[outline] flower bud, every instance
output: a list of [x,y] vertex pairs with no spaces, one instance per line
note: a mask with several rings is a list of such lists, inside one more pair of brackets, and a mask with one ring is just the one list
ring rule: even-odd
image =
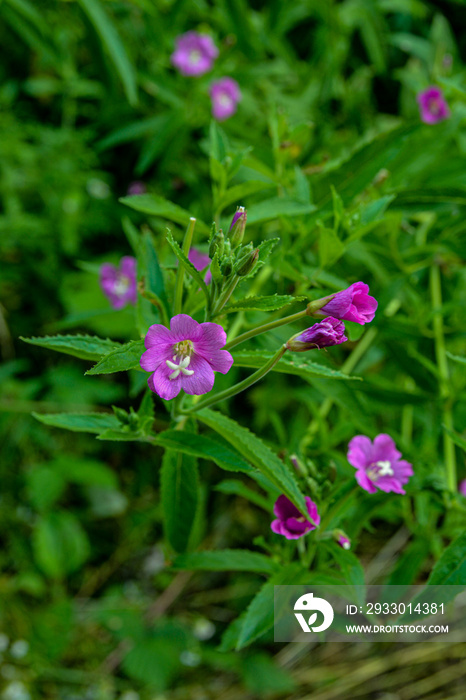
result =
[[216,252],[218,253],[218,258],[221,259],[223,255],[224,249],[224,234],[221,228],[213,237],[209,247],[209,256],[212,260]]
[[127,425],[129,424],[129,416],[127,412],[123,409],[116,406],[112,406],[113,411],[115,415],[122,424]]
[[240,277],[247,276],[255,267],[257,263],[259,256],[259,249],[257,248],[250,252],[246,258],[246,259],[243,258],[239,260],[235,267],[236,274]]
[[313,349],[320,349],[324,347],[341,344],[349,339],[344,335],[345,331],[344,323],[332,317],[328,317],[323,321],[315,324],[311,327],[302,332],[291,337],[286,344],[287,349],[296,352],[301,352]]
[[231,242],[232,248],[234,248],[241,244],[243,239],[245,230],[247,217],[247,213],[244,207],[238,207],[236,212],[233,218],[229,231],[229,237]]
[[221,271],[224,277],[228,277],[231,273],[233,268],[232,263],[230,258],[229,258],[225,260],[224,260],[220,266]]
[[337,530],[333,530],[332,535],[337,544],[343,548],[343,549],[348,550],[351,548],[351,541],[343,531],[339,529],[335,529]]

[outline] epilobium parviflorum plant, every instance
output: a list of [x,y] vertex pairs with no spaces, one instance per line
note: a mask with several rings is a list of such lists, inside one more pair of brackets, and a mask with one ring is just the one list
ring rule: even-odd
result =
[[[288,699],[295,683],[319,699],[404,692],[407,674],[432,666],[430,654],[403,675],[398,658],[373,647],[363,659],[350,647],[335,676],[333,661],[318,644],[310,655],[274,643],[274,590],[301,583],[362,590],[369,584],[464,585],[465,518],[464,221],[466,215],[464,74],[460,11],[444,17],[432,3],[297,0],[293,3],[79,1],[44,4],[43,18],[29,0],[0,2],[4,55],[1,91],[0,263],[1,443],[0,537],[2,544],[0,615],[0,679],[9,681],[6,699],[30,692],[32,700],[94,697],[105,700],[199,697],[261,697],[270,691]],[[360,666],[375,656],[398,677],[376,687],[357,688]],[[408,687],[410,698],[427,693]]]
[[[210,225],[148,193],[124,197],[122,203],[150,218],[140,220],[140,229],[126,216],[122,223],[135,257],[125,255],[117,266],[105,262],[99,269],[100,288],[113,309],[132,308],[138,338],[123,344],[106,338],[72,335],[29,340],[34,343],[97,362],[86,374],[96,376],[129,371],[143,399],[129,410],[114,406],[113,413],[36,415],[46,425],[96,433],[99,440],[142,443],[153,458],[154,473],[160,472],[160,503],[165,537],[164,554],[168,571],[251,571],[267,577],[249,606],[225,631],[221,649],[243,648],[270,631],[273,620],[273,585],[303,583],[364,584],[364,570],[353,550],[358,547],[366,518],[375,512],[400,513],[411,522],[410,483],[416,476],[418,457],[409,447],[413,408],[402,409],[402,429],[390,434],[394,421],[364,418],[363,401],[350,387],[365,384],[364,360],[360,376],[351,376],[353,369],[367,356],[376,337],[392,320],[401,303],[394,286],[383,292],[384,310],[372,292],[372,263],[357,280],[350,267],[345,278],[332,274],[328,261],[338,261],[346,241],[363,235],[391,201],[389,197],[364,203],[352,216],[344,212],[342,200],[333,188],[329,221],[303,217],[303,232],[307,231],[309,245],[318,247],[321,268],[295,268],[279,235],[259,240],[254,204],[252,210],[253,226],[248,225],[248,212],[242,204],[226,218],[214,183],[214,220]],[[261,533],[248,548],[222,547],[205,512],[206,486],[202,477],[208,463],[231,476],[218,486],[223,493],[249,499],[260,508]],[[290,446],[278,417],[268,427],[251,420],[248,404],[257,388],[256,401],[275,404],[282,394],[297,430]],[[214,182],[228,182],[228,158],[217,162],[215,154],[220,141],[227,153],[226,136],[214,124],[211,129],[211,162]],[[445,482],[436,486],[446,499],[457,499],[452,444],[446,442]],[[335,405],[348,412],[348,420],[322,432],[322,424]],[[154,234],[148,224],[156,214],[186,226],[184,231],[175,225]],[[305,257],[303,243],[286,223],[286,244]],[[303,420],[302,411],[315,392],[320,397],[321,405]],[[439,291],[439,267],[432,267],[430,287],[435,302]],[[375,379],[371,391],[390,397],[389,385]],[[269,204],[280,216],[280,197]],[[443,354],[441,336],[437,329],[438,352]],[[368,365],[377,364],[377,352]]]

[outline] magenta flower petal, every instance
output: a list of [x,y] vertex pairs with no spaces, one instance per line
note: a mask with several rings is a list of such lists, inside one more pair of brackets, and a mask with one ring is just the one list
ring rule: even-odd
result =
[[203,253],[195,248],[191,248],[188,254],[188,260],[195,266],[196,270],[201,271],[207,267],[210,263],[210,257],[205,253]]
[[363,468],[367,462],[372,460],[373,447],[372,443],[368,437],[360,435],[353,437],[349,444],[348,456],[347,457],[350,464],[356,468]]
[[135,305],[137,300],[136,260],[130,256],[126,256],[121,259],[119,269],[110,263],[105,263],[101,265],[99,275],[100,286],[103,292],[110,302],[114,309],[121,309],[129,303]]
[[209,392],[213,388],[215,377],[214,372],[208,361],[196,354],[191,357],[191,362],[189,368],[194,371],[194,374],[190,376],[181,376],[181,386],[186,393],[192,395],[201,395]]
[[379,434],[372,443],[367,436],[356,436],[349,442],[347,459],[356,469],[356,479],[360,486],[370,493],[375,493],[377,488],[383,491],[404,494],[403,485],[408,482],[413,473],[412,464],[400,458],[401,454],[396,448],[394,441],[389,435]]
[[287,349],[296,352],[301,352],[313,349],[318,349],[343,343],[349,339],[345,335],[345,328],[343,323],[335,318],[329,317],[324,320],[315,324],[301,333],[294,336],[286,343]]
[[393,440],[388,434],[378,434],[373,441],[373,448],[372,459],[375,461],[382,459],[388,459],[393,462],[399,460],[401,453],[397,450]]
[[191,336],[195,335],[200,324],[188,315],[184,314],[179,314],[171,318],[170,323],[170,329],[172,336],[175,340],[175,343],[178,340],[192,339]]
[[143,370],[153,372],[161,362],[165,363],[167,359],[171,359],[173,355],[172,345],[166,345],[154,346],[144,352],[140,360],[140,365]]
[[233,79],[229,77],[223,77],[211,85],[210,91],[210,95],[212,102],[212,113],[215,119],[222,121],[232,116],[237,110],[237,105],[241,99],[241,94],[238,83]]
[[204,74],[212,68],[214,62],[218,55],[218,50],[210,36],[198,33],[194,31],[190,31],[178,37],[175,41],[176,45],[175,51],[171,56],[171,63],[178,69],[180,73],[186,76],[199,76]]
[[219,324],[213,323],[200,324],[188,315],[179,314],[170,320],[170,330],[160,324],[155,324],[149,328],[145,340],[146,351],[140,359],[140,365],[146,371],[153,373],[149,379],[149,387],[165,400],[175,397],[181,389],[192,395],[199,395],[207,393],[213,388],[215,376],[213,371],[228,372],[234,360],[228,352],[222,349],[226,341],[225,331]]
[[164,345],[166,346],[173,345],[175,341],[174,340],[173,335],[170,330],[161,324],[155,324],[150,326],[145,337],[144,342],[146,348],[148,349],[154,346],[160,346]]
[[328,315],[341,320],[349,320],[363,325],[373,320],[378,303],[374,297],[368,296],[369,286],[362,282],[356,282],[346,289],[338,293],[323,307],[317,313],[320,315]]
[[170,371],[165,363],[160,363],[157,367],[152,375],[148,379],[149,388],[156,393],[163,399],[170,400],[176,397],[179,393],[182,387],[181,377],[170,380],[169,375],[170,375]]
[[450,116],[450,111],[440,88],[436,86],[431,86],[417,95],[417,99],[420,111],[421,120],[427,124],[435,124],[444,120]]
[[462,496],[466,497],[466,479],[461,481],[458,488],[459,492]]
[[277,534],[283,535],[288,539],[297,539],[318,526],[320,522],[320,517],[317,511],[317,506],[309,497],[305,497],[305,500],[308,512],[314,523],[306,519],[294,505],[286,496],[282,495],[275,502],[273,510],[278,519],[271,522],[271,529]]

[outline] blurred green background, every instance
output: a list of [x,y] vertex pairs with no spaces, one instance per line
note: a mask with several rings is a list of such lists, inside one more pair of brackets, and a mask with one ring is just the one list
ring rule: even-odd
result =
[[[208,222],[215,211],[228,218],[241,201],[223,201],[219,211],[212,198],[209,167],[210,81],[227,74],[239,82],[243,96],[237,114],[221,126],[237,153],[247,150],[237,187],[254,180],[257,193],[269,191],[272,169],[282,188],[294,187],[319,201],[334,183],[346,204],[368,192],[351,184],[352,166],[326,179],[325,170],[382,134],[381,145],[364,152],[355,166],[377,175],[398,143],[385,136],[395,128],[408,145],[398,151],[387,192],[398,191],[406,214],[401,242],[384,229],[335,270],[337,280],[370,270],[384,311],[399,288],[406,314],[388,328],[381,322],[383,343],[373,349],[363,368],[373,373],[363,409],[394,418],[406,391],[421,390],[427,398],[405,412],[403,438],[408,444],[413,413],[424,478],[435,492],[437,463],[429,470],[430,455],[438,453],[437,378],[431,367],[435,357],[426,331],[424,257],[434,255],[443,272],[452,352],[460,356],[464,347],[464,237],[466,128],[465,117],[466,2],[406,0],[185,1],[181,0],[1,0],[0,5],[0,313],[0,450],[0,697],[4,700],[129,700],[286,697],[320,700],[351,698],[461,700],[466,669],[464,645],[372,646],[305,648],[273,645],[269,640],[240,652],[218,650],[222,632],[256,593],[261,577],[255,574],[173,574],[165,565],[157,474],[161,455],[143,445],[99,442],[89,435],[49,429],[32,419],[31,412],[96,411],[139,403],[142,376],[86,378],[84,363],[21,343],[18,337],[89,331],[123,341],[134,337],[132,310],[114,312],[100,291],[96,272],[100,263],[131,253],[120,222],[129,211],[118,202],[135,180]],[[237,416],[272,439],[298,445],[300,430],[325,397],[325,387],[315,384],[315,397],[296,382],[290,396],[280,376],[234,405]],[[242,547],[268,532],[269,520],[250,501],[232,496],[212,465],[204,471],[205,483],[218,488],[213,497],[206,485],[204,509],[215,524],[213,539],[217,546]],[[429,569],[429,547],[442,551],[434,530],[407,549],[408,531],[399,525],[399,513],[386,508],[384,529],[364,533],[360,556],[376,578],[378,566],[395,573],[414,560],[413,579]],[[212,72],[196,80],[180,76],[169,63],[176,36],[191,29],[210,33],[221,52]],[[416,94],[432,83],[441,85],[455,109],[451,119],[436,130],[420,126]],[[311,457],[332,453],[354,433],[343,412]],[[281,221],[279,233],[306,242],[306,217]],[[296,271],[284,257],[280,268],[282,291],[295,284]],[[453,513],[446,524],[451,533],[464,531],[464,514]],[[419,213],[418,201],[421,190],[436,204]],[[464,426],[466,402],[458,402],[458,431]],[[156,236],[164,231],[164,219],[150,221]],[[307,274],[305,251],[295,248]],[[312,175],[325,172],[313,191]],[[279,229],[264,222],[266,235]],[[285,413],[294,406],[296,423]],[[459,366],[456,385],[464,387]],[[399,382],[390,395],[392,376]],[[435,524],[444,515],[439,504]],[[377,382],[378,367],[386,374]]]

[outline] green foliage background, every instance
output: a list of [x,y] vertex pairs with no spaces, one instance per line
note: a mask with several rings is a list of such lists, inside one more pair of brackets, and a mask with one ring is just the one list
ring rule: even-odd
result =
[[[249,477],[254,458],[272,471],[297,453],[307,469],[306,491],[327,511],[327,524],[344,529],[354,542],[348,554],[326,539],[320,542],[313,567],[332,582],[450,582],[452,556],[465,583],[465,505],[445,465],[456,463],[458,481],[466,476],[464,457],[466,412],[464,361],[466,146],[464,2],[426,2],[418,0],[271,1],[89,0],[4,0],[0,5],[0,300],[1,397],[0,530],[0,690],[2,698],[112,699],[277,697],[362,698],[395,686],[399,698],[440,698],[434,673],[450,669],[443,692],[460,698],[465,646],[414,652],[408,692],[402,650],[347,650],[347,665],[319,649],[313,659],[272,643],[269,596],[274,583],[299,581],[304,569],[269,531],[275,494]],[[234,297],[238,309],[243,295],[289,295],[314,299],[364,279],[380,303],[376,318],[368,329],[347,323],[351,343],[306,357],[298,374],[288,366],[220,408],[226,416],[219,428],[208,412],[201,419],[201,436],[189,421],[182,437],[169,429],[169,415],[160,401],[152,404],[143,393],[147,376],[136,370],[148,305],[140,304],[135,328],[132,309],[112,312],[98,286],[98,265],[128,255],[136,238],[141,268],[157,253],[170,286],[176,259],[164,236],[167,222],[179,243],[189,215],[198,218],[195,245],[205,250],[213,216],[226,229],[237,204],[248,206],[247,242],[281,238],[266,264]],[[355,434],[389,433],[415,469],[405,498],[353,491],[354,471],[346,461],[346,444]],[[176,36],[190,29],[211,33],[221,52],[212,72],[196,80],[178,75],[169,64]],[[225,389],[246,376],[292,334],[284,326],[241,347],[229,376],[217,376],[215,390]],[[243,96],[237,114],[220,126],[211,123],[208,85],[225,74],[238,80]],[[160,473],[170,475],[170,451],[163,460],[163,447],[183,451],[184,509],[178,512],[160,501]],[[443,87],[452,117],[435,127],[421,124],[415,95],[431,83]],[[112,341],[62,348],[62,354],[18,341],[19,337],[59,335],[94,334]],[[83,376],[110,349],[135,340],[117,375]],[[297,304],[279,311],[241,310],[225,319],[235,332],[301,308]],[[132,442],[111,405],[138,412],[140,432]],[[119,202],[134,179],[147,183],[149,197]],[[226,417],[262,437],[264,453],[233,428]],[[146,444],[149,428],[157,435],[156,445]],[[339,371],[364,379],[335,379]],[[376,666],[364,676],[369,655]]]

